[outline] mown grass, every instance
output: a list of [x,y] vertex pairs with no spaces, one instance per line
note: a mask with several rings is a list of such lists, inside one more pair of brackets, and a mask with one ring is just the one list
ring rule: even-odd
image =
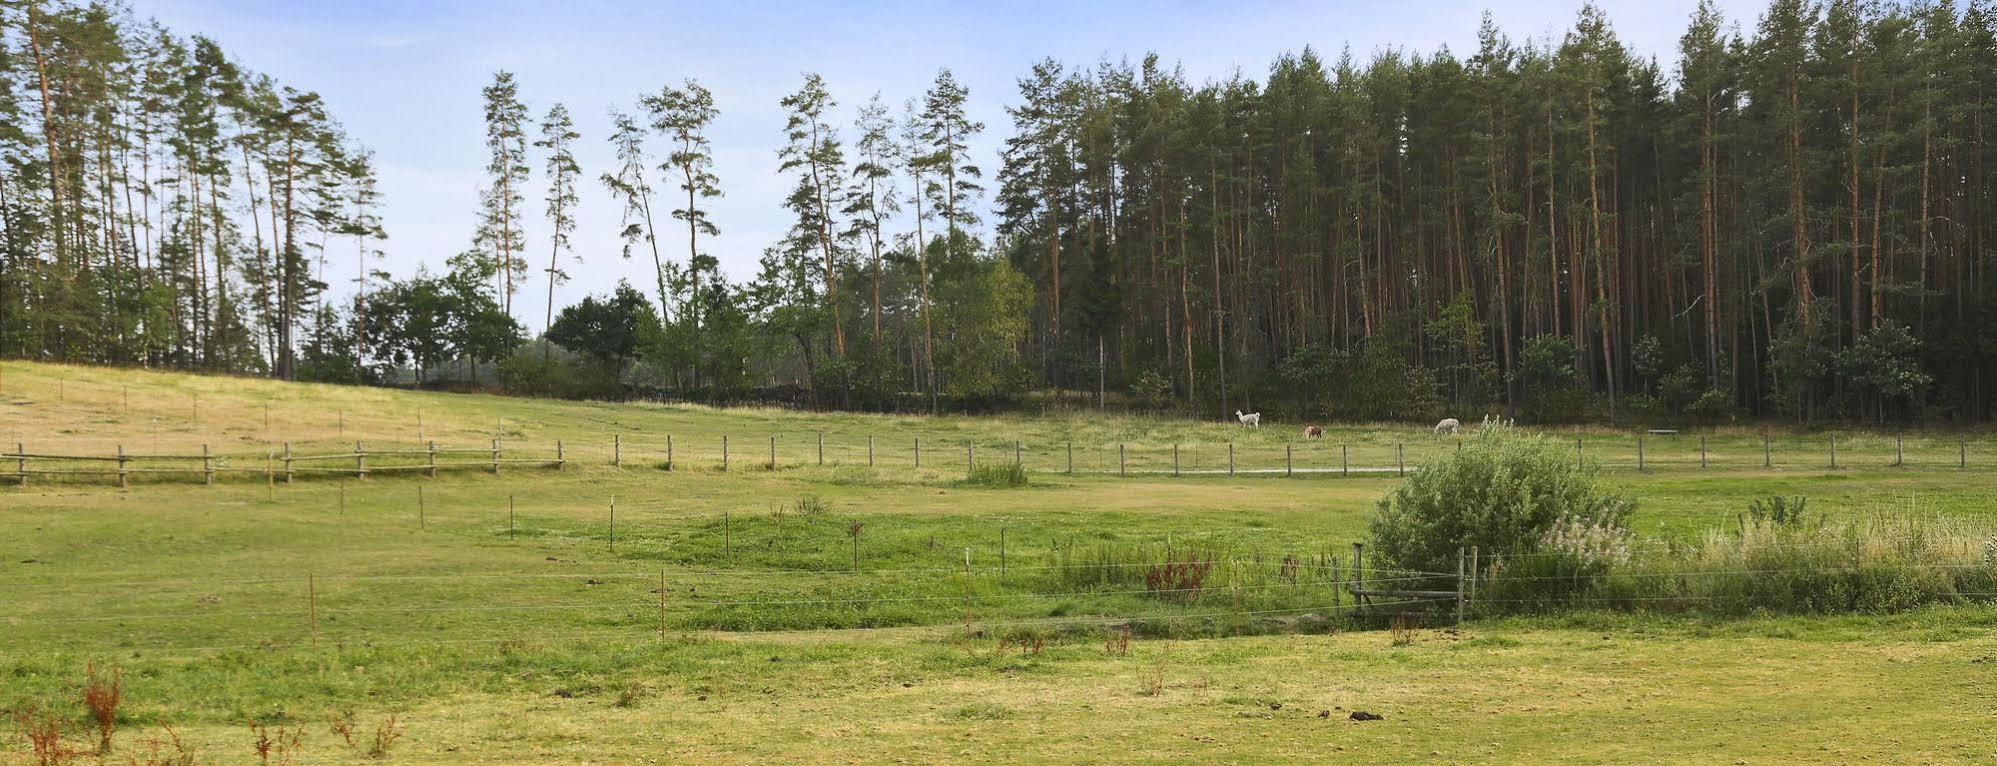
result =
[[[1468,634],[1427,631],[1409,648],[1336,619],[1303,620],[1343,601],[1330,580],[1392,476],[1169,475],[1170,443],[1237,439],[1237,460],[1280,464],[1286,433],[1138,418],[909,418],[533,401],[213,379],[0,363],[0,433],[80,450],[137,438],[159,416],[163,450],[228,440],[246,453],[276,435],[307,443],[394,439],[420,407],[427,436],[475,442],[498,413],[505,439],[569,439],[570,468],[261,483],[37,483],[0,493],[0,708],[38,702],[73,711],[86,665],[124,671],[123,744],[172,724],[216,764],[245,760],[250,722],[308,726],[303,764],[354,760],[324,727],[326,714],[348,708],[367,726],[396,711],[409,730],[391,758],[426,763],[625,761],[658,756],[717,762],[1230,760],[1316,763],[1330,740],[1376,761],[1710,762],[1715,752],[1755,762],[1885,759],[1972,760],[1988,753],[1965,710],[1978,692],[1951,672],[1990,651],[1988,607],[1827,619],[1658,617],[1591,612],[1473,626]],[[1643,541],[1692,545],[1768,494],[1809,495],[1811,511],[1842,518],[1901,511],[1996,523],[1987,472],[1852,468],[1615,473],[1642,502],[1633,524]],[[1150,444],[1159,471],[1133,476],[1066,474],[1053,438]],[[965,452],[937,446],[976,435],[979,464],[1009,473],[1010,430],[1041,444],[1021,451],[1026,481],[966,482]],[[1843,717],[1865,704],[1933,736],[1895,746]],[[890,430],[925,442],[922,470],[886,459]],[[728,474],[692,446],[726,432],[740,448]],[[575,444],[625,434],[625,466],[615,469]],[[1104,656],[1103,631],[1128,625],[1138,637],[1128,658]],[[1362,706],[1390,717],[1368,725],[1316,718],[1317,711]],[[1404,428],[1333,431],[1356,442],[1427,438]],[[170,420],[175,402],[200,390],[202,419]],[[756,467],[770,432],[782,433],[777,471]],[[676,471],[645,446],[675,433]],[[1226,461],[1181,446],[1181,469]],[[1633,733],[1611,746],[1583,732],[1611,726]],[[1186,588],[1186,561],[1211,562],[1197,589]],[[828,430],[828,464],[815,464],[817,428]],[[875,467],[865,465],[865,434],[878,430]],[[0,761],[19,755],[20,742],[0,735]],[[260,425],[263,400],[276,401],[268,435]],[[63,378],[62,402],[36,388]],[[133,414],[113,394],[131,385]],[[324,420],[344,408],[347,432]]]

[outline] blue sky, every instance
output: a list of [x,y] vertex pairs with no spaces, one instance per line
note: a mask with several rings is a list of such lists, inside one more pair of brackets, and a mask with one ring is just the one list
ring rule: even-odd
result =
[[[789,225],[780,202],[792,182],[777,172],[784,117],[778,103],[810,70],[823,74],[839,103],[843,122],[876,91],[894,106],[922,92],[940,67],[949,67],[970,87],[973,116],[988,126],[973,148],[975,159],[995,181],[998,147],[1011,128],[1003,108],[1015,101],[1016,79],[1047,55],[1074,65],[1157,54],[1196,81],[1222,78],[1236,70],[1258,79],[1278,54],[1311,46],[1329,58],[1347,46],[1360,58],[1384,46],[1427,52],[1445,44],[1462,56],[1474,51],[1479,18],[1486,8],[1513,39],[1555,37],[1572,22],[1580,0],[1528,0],[1490,5],[1435,0],[1282,2],[901,2],[897,1],[738,3],[564,2],[257,2],[250,0],[133,0],[135,13],[156,18],[180,35],[208,35],[249,66],[295,87],[318,91],[354,137],[376,152],[386,198],[387,271],[405,275],[421,264],[436,266],[468,243],[485,161],[479,92],[496,69],[514,71],[524,100],[537,118],[554,101],[567,103],[583,136],[577,152],[585,174],[571,282],[557,289],[556,306],[614,286],[620,277],[648,285],[649,263],[620,258],[619,208],[594,180],[611,166],[605,111],[614,104],[630,108],[638,95],[692,76],[713,90],[721,116],[713,129],[717,171],[726,195],[711,208],[722,233],[703,246],[737,279],[753,275],[758,257]],[[1621,38],[1639,52],[1669,62],[1696,0],[1601,0]],[[547,259],[537,157],[527,255],[538,270]],[[516,296],[515,313],[538,331],[547,285],[535,281]],[[1750,29],[1761,2],[1720,0],[1730,19]],[[684,233],[665,229],[660,246],[668,253],[684,253]],[[330,273],[351,276],[354,265],[334,263]]]

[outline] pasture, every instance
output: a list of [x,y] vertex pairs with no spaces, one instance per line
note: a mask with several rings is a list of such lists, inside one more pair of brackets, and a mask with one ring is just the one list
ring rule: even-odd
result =
[[[1351,616],[1339,583],[1374,502],[1420,462],[1454,445],[1421,426],[1327,427],[1320,441],[1271,411],[1261,427],[1089,414],[928,418],[529,400],[296,384],[6,362],[0,365],[0,437],[44,454],[216,454],[238,469],[205,486],[197,475],[138,475],[127,489],[92,475],[42,475],[0,494],[0,709],[57,711],[72,744],[94,742],[77,701],[87,666],[123,673],[113,764],[144,753],[170,726],[202,763],[254,762],[252,724],[303,731],[291,763],[362,762],[388,714],[403,733],[382,755],[413,763],[877,762],[890,752],[906,762],[1574,762],[1981,762],[1997,756],[1986,734],[1997,607],[1956,605],[1874,617],[1586,613],[1448,623],[1439,616],[1405,632]],[[1645,545],[1695,539],[1767,495],[1803,495],[1823,514],[1913,513],[1992,523],[1997,444],[1985,433],[1837,433],[1839,469],[1829,468],[1830,433],[1770,433],[1744,428],[1645,438],[1644,471],[1635,470],[1636,433],[1582,428],[1583,459],[1601,460],[1639,502],[1633,526]],[[521,454],[564,450],[565,466],[417,471],[276,476],[266,456],[428,444],[477,450],[497,439]],[[1157,588],[1141,573],[1191,556],[1225,562],[1192,587]],[[1016,444],[1027,482],[967,481],[967,464],[1010,466]],[[9,723],[0,759],[33,763],[28,743]],[[359,732],[352,747],[328,723],[350,715]],[[1346,720],[1357,709],[1386,720]]]

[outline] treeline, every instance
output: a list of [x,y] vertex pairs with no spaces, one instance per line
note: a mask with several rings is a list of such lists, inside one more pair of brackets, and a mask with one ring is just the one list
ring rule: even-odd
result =
[[327,322],[327,286],[344,280],[328,274],[327,260],[336,249],[365,262],[383,236],[376,214],[379,201],[368,154],[346,138],[317,95],[278,83],[236,63],[210,39],[181,38],[116,6],[25,2],[0,5],[0,353],[24,357],[294,375],[307,335]]
[[1745,34],[1705,2],[1688,23],[1673,68],[1633,55],[1592,6],[1557,40],[1512,41],[1487,21],[1470,56],[1395,51],[1326,61],[1309,51],[1276,60],[1266,78],[1192,84],[1155,61],[1074,71],[1049,61],[1024,79],[1003,175],[1001,248],[1037,285],[1031,353],[1046,381],[1071,386],[1091,378],[1099,343],[1107,342],[1116,380],[1162,379],[1176,396],[1213,413],[1256,398],[1358,418],[1510,410],[1545,420],[1590,416],[1988,419],[1997,329],[1992,300],[1992,146],[1984,133],[1997,105],[1997,24],[1985,4],[1775,1]]
[[[1592,5],[1558,39],[1513,41],[1487,21],[1471,56],[1386,49],[1362,60],[1307,51],[1278,58],[1264,78],[1195,82],[1154,58],[1077,67],[1044,60],[1020,79],[1001,156],[973,157],[967,91],[946,68],[927,91],[893,109],[877,94],[849,111],[814,74],[781,103],[791,117],[777,151],[795,186],[784,202],[795,223],[749,280],[731,280],[705,248],[721,234],[707,211],[727,177],[708,150],[717,99],[690,78],[610,109],[608,136],[584,138],[564,104],[530,111],[510,73],[498,73],[484,93],[489,163],[469,246],[441,271],[395,281],[370,269],[381,235],[369,165],[313,98],[248,74],[199,37],[188,43],[105,7],[33,4],[1,11],[0,353],[366,382],[482,381],[524,393],[587,396],[645,392],[721,400],[780,389],[817,406],[892,408],[1005,405],[1036,389],[1118,395],[1124,401],[1209,414],[1265,408],[1364,419],[1510,412],[1533,420],[1762,417],[1987,420],[1997,362],[1986,113],[1997,108],[1997,21],[1983,4],[1776,1],[1746,29],[1702,3],[1669,67],[1630,52]],[[511,305],[520,289],[553,289],[574,265],[575,208],[583,194],[609,193],[624,209],[622,256],[650,264],[655,279],[522,322]],[[351,248],[353,290],[329,291],[325,263],[331,248]],[[571,151],[579,140],[607,140],[616,165],[585,171]]]

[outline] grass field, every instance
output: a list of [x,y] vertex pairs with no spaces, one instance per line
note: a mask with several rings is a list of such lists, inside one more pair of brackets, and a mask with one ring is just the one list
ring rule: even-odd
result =
[[[1333,576],[1394,474],[1224,474],[1226,443],[1245,467],[1336,466],[1341,443],[1355,466],[1392,467],[1399,444],[1410,466],[1453,443],[1413,426],[1337,427],[1310,444],[1268,412],[1266,429],[1092,414],[940,419],[541,401],[306,385],[0,362],[0,436],[52,454],[181,453],[206,445],[244,466],[287,441],[299,452],[351,448],[351,443],[564,446],[568,467],[270,482],[254,471],[217,482],[43,478],[0,492],[0,708],[51,707],[87,742],[78,698],[86,664],[123,672],[125,697],[114,764],[172,726],[203,763],[255,763],[249,724],[304,727],[297,764],[367,760],[327,728],[328,716],[350,711],[366,738],[392,712],[406,732],[387,757],[414,763],[849,762],[1748,762],[1991,762],[1996,609],[1974,605],[1863,617],[1584,614],[1423,628],[1399,640],[1376,624],[1343,619]],[[1695,434],[1646,439],[1646,470],[1612,473],[1640,501],[1634,524],[1644,543],[1691,539],[1769,494],[1804,495],[1823,514],[1914,513],[1996,521],[1997,444],[1986,433],[1906,435],[1896,468],[1893,433],[1838,433],[1840,470],[1828,469],[1828,433],[1777,434],[1775,468],[1762,469],[1760,430],[1706,433],[1710,471],[1698,470]],[[1226,561],[1200,591],[1162,598],[1120,565],[1194,552]],[[976,442],[979,462],[1010,463],[1015,439],[1027,447],[1028,485],[1009,489],[965,482],[964,444]],[[1634,469],[1633,433],[1581,432],[1605,462]],[[33,760],[13,732],[0,741],[0,762]],[[1173,443],[1185,468],[1220,466],[1220,474],[1169,476]],[[1122,655],[1105,647],[1126,624],[1137,636]],[[1144,472],[1115,476],[1116,445]],[[676,470],[661,470],[665,435],[674,437]],[[624,441],[623,467],[609,465],[612,435]],[[722,435],[731,436],[730,471],[719,470]],[[1355,708],[1385,715],[1385,721],[1345,721]],[[1086,470],[1065,474],[1066,443]],[[826,434],[828,465],[816,464],[817,434]],[[779,470],[761,468],[775,434]]]

